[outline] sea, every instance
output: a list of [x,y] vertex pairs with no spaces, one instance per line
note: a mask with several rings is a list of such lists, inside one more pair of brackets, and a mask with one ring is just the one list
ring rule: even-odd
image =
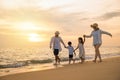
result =
[[[25,72],[35,71],[48,69],[55,68],[55,66],[53,66],[54,62],[54,58],[53,51],[51,49],[44,47],[46,48],[41,47],[43,48],[35,47],[31,47],[33,48],[0,48],[0,76],[3,76],[13,74]],[[100,49],[102,58],[107,58],[116,57],[120,56],[120,46],[102,46]],[[94,48],[94,47],[89,46],[85,46],[86,57],[86,61],[89,61],[94,59],[94,53],[95,55]],[[67,64],[68,62],[68,50],[64,48],[63,49],[60,53],[59,55],[61,59],[61,64],[64,63],[62,64]],[[77,56],[76,54],[75,58],[78,62],[79,60],[79,53],[77,50],[76,52]],[[58,66],[61,67],[63,66]]]

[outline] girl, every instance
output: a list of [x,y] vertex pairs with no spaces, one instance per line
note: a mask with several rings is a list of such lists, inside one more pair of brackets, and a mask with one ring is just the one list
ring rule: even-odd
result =
[[99,62],[103,62],[102,61],[99,49],[102,44],[102,37],[101,39],[102,35],[103,34],[104,34],[108,35],[112,37],[112,34],[108,32],[100,30],[97,23],[93,23],[95,24],[91,25],[91,28],[93,28],[93,30],[90,35],[84,35],[84,37],[89,38],[91,38],[93,35],[93,43],[95,50],[95,60],[94,58],[93,62],[96,62],[97,57],[99,57]]
[[81,60],[81,63],[83,63],[85,59],[85,49],[84,48],[85,38],[84,36],[84,41],[82,37],[79,37],[78,40],[78,45],[76,49],[73,51],[77,51],[75,50],[79,49],[79,56]]

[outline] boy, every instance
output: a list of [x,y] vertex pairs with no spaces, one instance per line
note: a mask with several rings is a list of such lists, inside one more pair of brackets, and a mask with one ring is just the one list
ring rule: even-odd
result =
[[70,65],[72,60],[73,62],[74,63],[75,63],[75,59],[73,59],[73,52],[76,56],[76,52],[75,54],[74,49],[72,45],[72,41],[71,43],[69,40],[68,45],[66,48],[68,49],[69,53],[69,63]]

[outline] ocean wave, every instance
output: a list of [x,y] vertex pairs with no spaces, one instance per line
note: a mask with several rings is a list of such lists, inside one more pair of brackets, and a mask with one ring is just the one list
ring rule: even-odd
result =
[[[20,67],[27,66],[34,64],[39,64],[52,63],[54,61],[53,57],[52,59],[48,59],[38,60],[31,60],[21,61],[17,61],[14,63],[8,64],[0,65],[0,69],[9,68],[16,68]],[[120,56],[120,53],[115,53],[117,54],[102,54],[102,57],[105,58],[117,56]],[[94,58],[94,54],[88,54],[90,55],[86,55],[86,60],[90,60]],[[70,59],[67,57],[62,57],[61,60],[61,62],[67,61]],[[76,60],[80,60],[79,59],[78,55],[77,57],[75,57]]]
[[54,60],[50,59],[47,59],[43,60],[30,60],[24,61],[20,61],[10,64],[0,65],[0,69],[7,68],[15,68],[25,66],[29,66],[31,64],[39,64],[50,63]]
[[0,65],[0,69],[7,68],[15,68],[25,66],[29,65],[28,64],[27,62],[23,61],[24,62],[20,62],[11,64]]
[[[0,69],[7,68],[16,68],[24,66],[28,66],[34,64],[40,64],[51,63],[55,60],[53,59],[45,59],[43,60],[32,60],[20,61],[10,64],[0,65]],[[68,61],[69,60],[68,57],[63,57],[62,59],[61,57],[61,62]],[[79,58],[76,58],[76,60],[79,60]]]
[[[40,64],[51,63],[55,60],[53,59],[46,59],[42,60],[32,60],[20,61],[10,64],[8,64],[0,65],[0,69],[7,68],[16,68],[24,66],[28,66],[34,64]],[[61,62],[68,61],[68,58],[66,57],[62,58],[61,57]],[[79,59],[77,58],[76,58],[77,60]]]

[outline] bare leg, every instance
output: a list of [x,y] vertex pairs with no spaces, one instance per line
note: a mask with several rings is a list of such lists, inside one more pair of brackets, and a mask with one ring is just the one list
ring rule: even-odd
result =
[[82,60],[84,64],[85,58],[82,57]]
[[55,56],[55,64],[57,64],[57,56]]
[[81,61],[81,63],[83,63],[83,59],[84,58],[80,57]]
[[97,52],[100,62],[102,62],[101,56],[99,48],[100,48],[101,44],[97,46]]
[[75,59],[71,59],[73,60],[73,65],[75,63]]
[[101,55],[98,47],[98,55],[100,62],[102,62]]
[[97,58],[97,55],[96,46],[94,46],[95,50],[95,60],[94,58],[93,62],[96,62]]
[[94,62],[96,62],[97,58],[98,56],[101,63],[102,61],[99,49],[101,45],[102,44],[99,44],[93,47],[95,47],[95,58]]
[[69,65],[71,63],[71,59],[69,57]]
[[57,58],[58,62],[60,65],[60,61],[61,61],[58,55]]

